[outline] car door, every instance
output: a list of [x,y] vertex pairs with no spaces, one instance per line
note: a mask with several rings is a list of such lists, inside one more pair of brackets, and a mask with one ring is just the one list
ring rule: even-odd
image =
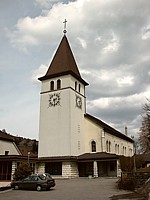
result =
[[27,177],[22,180],[21,187],[19,188],[24,189],[30,189],[31,176],[29,176]]
[[30,184],[30,189],[36,189],[37,184],[39,180],[38,176],[32,176]]

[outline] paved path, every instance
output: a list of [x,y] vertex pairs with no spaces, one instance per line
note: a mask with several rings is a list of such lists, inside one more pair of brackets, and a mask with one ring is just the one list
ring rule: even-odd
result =
[[37,200],[50,200],[48,199],[55,200],[108,200],[110,196],[117,194],[122,194],[126,192],[122,189],[121,191],[117,189],[117,178],[96,178],[98,179],[78,178],[80,179],[60,180],[56,180],[56,186],[55,188],[50,190],[50,191],[39,192],[35,191],[12,190],[7,192],[0,192],[0,200],[13,200],[11,199],[20,200],[30,200],[28,199]]

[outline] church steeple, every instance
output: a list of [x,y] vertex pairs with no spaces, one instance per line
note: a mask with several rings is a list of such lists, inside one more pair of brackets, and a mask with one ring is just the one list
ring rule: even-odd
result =
[[56,52],[49,67],[45,76],[39,78],[40,81],[56,77],[65,75],[70,74],[73,76],[85,85],[88,85],[82,78],[78,69],[77,65],[70,47],[69,43],[65,34],[64,35]]

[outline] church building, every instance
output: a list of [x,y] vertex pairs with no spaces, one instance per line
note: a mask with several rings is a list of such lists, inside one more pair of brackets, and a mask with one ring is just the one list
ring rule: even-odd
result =
[[82,78],[75,60],[66,35],[65,31],[63,37],[48,69],[45,75],[39,78],[41,82],[40,105],[39,143],[38,156],[38,160],[36,164],[37,172],[47,172],[54,176],[60,176],[65,178],[82,177],[86,177],[91,176],[95,177],[108,176],[117,176],[118,166],[118,155],[133,156],[134,152],[134,141],[126,135],[121,133],[99,119],[91,115],[86,112],[86,101],[85,90],[88,83]]

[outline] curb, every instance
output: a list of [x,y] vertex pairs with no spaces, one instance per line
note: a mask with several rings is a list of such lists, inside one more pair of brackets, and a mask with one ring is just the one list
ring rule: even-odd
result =
[[11,189],[11,186],[3,186],[5,187],[0,187],[0,191],[2,191],[6,190]]

